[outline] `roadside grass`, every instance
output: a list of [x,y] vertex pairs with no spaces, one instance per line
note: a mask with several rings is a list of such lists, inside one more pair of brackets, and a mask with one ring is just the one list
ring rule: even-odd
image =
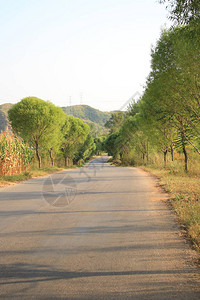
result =
[[[34,169],[27,171],[25,171],[19,174],[7,176],[0,176],[0,186],[5,186],[10,184],[14,184],[20,182],[33,178],[41,177],[49,174],[64,170],[64,168],[54,167],[49,167],[51,168]],[[66,167],[65,169],[67,169]]]
[[184,156],[180,153],[174,153],[174,161],[171,161],[171,156],[167,155],[167,167],[164,168],[163,155],[158,153],[151,153],[148,162],[143,160],[140,156],[133,157],[133,163],[129,160],[129,164],[123,164],[120,160],[114,159],[110,160],[111,164],[117,166],[135,166],[147,171],[156,176],[159,180],[160,184],[169,195],[169,204],[178,216],[178,220],[183,229],[185,234],[199,254],[199,264],[200,262],[200,156],[198,156],[190,149],[188,166],[189,170],[186,174],[184,170]]
[[163,188],[169,193],[170,198],[169,200],[171,205],[178,217],[180,224],[183,225],[186,232],[191,241],[193,246],[198,252],[200,255],[200,177],[196,175],[186,174],[182,173],[177,173],[173,174],[170,169],[156,169],[152,167],[142,166],[143,169],[155,175],[160,179],[160,183]]
[[40,169],[38,168],[34,165],[33,166],[30,170],[26,171],[23,171],[22,173],[14,175],[4,176],[0,176],[0,187],[3,187],[8,185],[12,185],[20,182],[25,181],[32,178],[42,177],[46,175],[61,171],[69,169],[79,168],[85,166],[92,160],[96,158],[98,156],[94,156],[89,159],[84,163],[67,167],[56,167],[58,166],[50,167],[45,167]]

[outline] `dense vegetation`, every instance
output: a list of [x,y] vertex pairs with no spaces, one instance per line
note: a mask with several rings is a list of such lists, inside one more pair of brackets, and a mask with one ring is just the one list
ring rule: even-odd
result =
[[32,150],[29,146],[25,144],[21,138],[17,137],[12,133],[8,131],[7,131],[0,133],[0,176],[18,174],[28,169],[32,160],[33,156]]
[[80,164],[82,163],[96,153],[96,146],[94,138],[90,133],[90,126],[78,118],[71,116],[66,116],[62,109],[47,101],[45,101],[35,97],[27,97],[11,107],[8,112],[8,117],[13,131],[16,135],[21,137],[29,146],[29,148],[35,151],[35,156],[37,159],[39,168],[41,168],[42,163],[42,159],[46,160],[48,156],[51,164],[53,166],[56,160],[57,164],[61,164],[62,160],[65,166],[70,166],[74,164]]
[[[11,129],[15,134],[28,143],[31,148],[35,153],[33,163],[35,166],[35,160],[38,159],[39,169],[42,165],[48,167],[49,165],[70,166],[74,164],[80,164],[87,160],[92,155],[102,152],[101,145],[96,146],[95,141],[103,140],[108,131],[103,125],[109,119],[110,113],[105,113],[85,105],[75,106],[70,107],[56,108],[52,103],[44,101],[35,97],[28,97],[15,105],[8,103],[0,105],[0,131],[7,135],[11,135]],[[81,129],[84,134],[76,136]],[[74,116],[69,116],[73,109]],[[8,118],[8,110],[9,112],[10,124]],[[15,171],[11,172],[12,174],[16,173]]]
[[199,159],[200,153],[200,61],[200,23],[196,24],[191,24],[179,27],[172,28],[168,30],[163,30],[160,38],[156,45],[152,50],[151,57],[151,71],[148,77],[144,94],[138,102],[132,104],[127,113],[123,116],[118,113],[112,115],[111,119],[106,123],[109,125],[111,134],[107,139],[105,146],[109,153],[113,155],[115,159],[120,159],[122,163],[128,163],[139,160],[143,163],[152,162],[156,160],[157,154],[162,153],[164,166],[167,167],[167,155],[170,154],[169,160],[174,161],[176,157],[184,156],[184,166],[185,172],[188,172],[188,160],[195,159]]
[[187,24],[195,21],[199,22],[198,21],[200,17],[200,4],[199,0],[159,0],[160,3],[165,3],[167,4],[166,7],[169,11],[170,13],[169,18],[174,21],[175,21],[175,24]]

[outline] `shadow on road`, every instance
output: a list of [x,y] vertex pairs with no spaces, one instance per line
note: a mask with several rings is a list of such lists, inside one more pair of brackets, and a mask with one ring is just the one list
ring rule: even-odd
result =
[[[30,288],[29,296],[32,291],[32,296],[37,297],[34,291],[35,284],[51,281],[51,284],[56,283],[60,280],[64,281],[66,286],[68,280],[80,278],[91,279],[95,277],[99,278],[100,285],[102,278],[108,277],[112,278],[114,276],[116,281],[118,277],[129,276],[142,278],[137,288],[132,287],[132,290],[125,293],[111,292],[107,299],[186,299],[198,299],[199,294],[198,289],[196,292],[184,289],[184,285],[181,289],[181,292],[175,289],[176,285],[181,285],[179,281],[174,281],[166,287],[162,286],[166,283],[158,280],[155,281],[155,278],[159,278],[159,274],[166,276],[166,281],[169,276],[173,275],[177,276],[186,272],[171,270],[155,270],[147,271],[149,270],[119,271],[114,271],[110,272],[104,271],[92,272],[88,271],[82,272],[77,272],[55,269],[46,265],[37,265],[17,263],[19,264],[0,265],[0,277],[1,281],[0,285],[17,285],[19,289],[16,296],[24,298],[23,297],[24,290]],[[73,299],[105,299],[103,295],[97,293],[90,297],[89,295],[86,297],[82,296],[70,298]],[[42,297],[38,295],[38,299],[71,299],[66,297]],[[12,295],[7,294],[4,299],[11,299]],[[148,291],[148,298],[143,298],[145,295],[145,291]],[[187,270],[187,274],[191,271]],[[20,289],[23,285],[22,291]],[[134,278],[132,278],[132,279],[134,283]]]

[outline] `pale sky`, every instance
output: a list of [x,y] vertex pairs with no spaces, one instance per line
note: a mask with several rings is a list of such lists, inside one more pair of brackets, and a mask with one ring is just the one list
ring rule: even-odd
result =
[[104,111],[116,110],[121,108],[130,97],[137,92],[142,93],[143,87],[150,70],[150,47],[155,44],[160,35],[161,30],[165,25],[169,28],[170,23],[167,18],[167,12],[164,5],[160,5],[157,0],[0,0],[0,104],[8,102],[15,103],[28,96],[35,96],[44,100],[49,100],[59,106],[65,106],[79,104],[86,104]]

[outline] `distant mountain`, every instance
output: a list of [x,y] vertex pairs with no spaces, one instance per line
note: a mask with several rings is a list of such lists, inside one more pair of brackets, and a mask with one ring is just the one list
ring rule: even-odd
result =
[[7,103],[5,104],[0,105],[0,132],[5,130],[8,126],[9,130],[10,128],[8,120],[8,110],[14,105],[10,103]]
[[111,116],[111,112],[103,112],[97,109],[95,109],[87,105],[73,105],[75,106],[62,107],[63,111],[68,115],[72,115],[86,121],[91,121],[101,126],[103,126],[110,117]]

